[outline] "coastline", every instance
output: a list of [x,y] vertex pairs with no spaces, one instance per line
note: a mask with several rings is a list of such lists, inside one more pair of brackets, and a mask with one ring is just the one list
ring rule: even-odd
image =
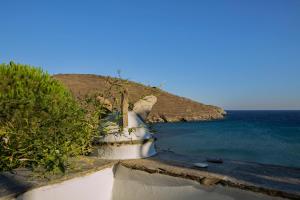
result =
[[196,122],[157,123],[151,125],[157,139],[157,147],[161,150],[170,150],[176,153],[185,155],[214,157],[237,160],[250,161],[261,163],[288,166],[300,167],[300,153],[299,155],[300,139],[300,112],[298,111],[232,111],[228,111],[228,115],[223,120],[215,120]]

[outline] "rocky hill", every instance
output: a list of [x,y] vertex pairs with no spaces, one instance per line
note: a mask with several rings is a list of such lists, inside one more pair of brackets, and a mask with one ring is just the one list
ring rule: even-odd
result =
[[[135,82],[127,81],[126,86],[128,90],[129,96],[129,102],[134,103],[139,100],[139,99],[148,95],[155,95],[157,98],[157,103],[153,107],[147,119],[148,122],[166,122],[189,121],[205,120],[220,119],[224,117],[225,111],[221,108],[211,105],[207,105],[182,97],[177,96],[164,91],[158,88],[154,87],[146,86]],[[85,95],[89,93],[98,92],[103,92],[108,86],[106,79],[109,77],[100,76],[96,75],[76,74],[58,74],[53,77],[60,81],[68,87],[77,98]],[[114,77],[109,79],[115,79]]]

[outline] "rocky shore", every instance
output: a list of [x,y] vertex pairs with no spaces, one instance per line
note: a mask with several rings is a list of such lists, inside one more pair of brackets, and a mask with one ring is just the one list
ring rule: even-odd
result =
[[194,112],[183,112],[177,111],[173,113],[171,112],[155,112],[155,110],[151,112],[147,119],[148,123],[165,122],[170,122],[191,121],[204,121],[209,120],[222,119],[226,114],[226,112],[221,108],[215,106],[211,106],[211,107],[207,109],[203,108],[199,108],[192,111]]

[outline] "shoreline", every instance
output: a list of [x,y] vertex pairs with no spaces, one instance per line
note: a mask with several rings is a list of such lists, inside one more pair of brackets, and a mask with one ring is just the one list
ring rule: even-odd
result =
[[265,164],[286,166],[287,167],[300,167],[299,140],[300,128],[299,124],[300,120],[300,111],[274,111],[270,112],[260,111],[259,112],[253,111],[229,111],[227,117],[221,120],[215,120],[196,122],[187,122],[165,123],[151,124],[151,128],[155,131],[155,135],[158,139],[157,146],[160,150],[171,150],[177,153],[187,155],[199,156],[218,157],[226,159],[249,161]]

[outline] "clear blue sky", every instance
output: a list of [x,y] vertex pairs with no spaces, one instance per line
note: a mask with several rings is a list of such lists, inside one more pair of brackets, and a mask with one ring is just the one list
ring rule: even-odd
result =
[[300,0],[215,0],[199,1],[184,0],[178,1],[173,0],[101,1],[94,1],[84,0],[80,1],[52,0],[47,1],[15,0],[0,0],[0,63],[13,61],[42,67],[52,74],[57,73],[89,73],[105,75],[116,75],[117,70],[121,69],[123,77],[135,81],[157,86],[162,84],[163,89],[179,95],[188,97],[201,102],[221,106],[227,109],[300,109]]

